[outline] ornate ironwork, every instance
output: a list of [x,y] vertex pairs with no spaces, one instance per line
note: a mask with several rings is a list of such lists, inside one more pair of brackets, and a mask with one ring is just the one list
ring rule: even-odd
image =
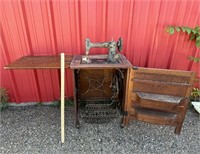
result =
[[117,102],[112,101],[111,103],[107,103],[101,101],[97,102],[89,103],[87,102],[83,110],[81,110],[81,117],[86,121],[84,122],[91,123],[106,123],[113,119],[117,117],[119,113],[117,107]]
[[[82,80],[84,78],[87,83],[87,87],[84,87],[86,91],[82,91],[81,95],[82,101],[80,102],[81,112],[81,117],[88,123],[107,123],[114,118],[115,118],[120,114],[118,109],[121,109],[121,105],[120,101],[121,99],[120,92],[122,89],[122,79],[124,76],[123,71],[119,69],[116,69],[118,70],[112,72],[112,73],[100,75],[97,78],[95,75],[86,73],[88,72],[82,72],[81,75]],[[103,100],[101,96],[101,98],[88,98],[94,91],[98,91],[108,98],[109,99]]]

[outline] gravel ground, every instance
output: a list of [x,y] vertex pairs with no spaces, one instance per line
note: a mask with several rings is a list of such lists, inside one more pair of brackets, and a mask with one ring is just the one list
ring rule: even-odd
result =
[[165,154],[178,153],[183,154],[185,153],[196,154],[200,153],[200,119],[198,114],[194,110],[190,108],[187,113],[185,121],[180,135],[174,135],[174,127],[160,126],[137,121],[130,122],[129,126],[122,129],[119,127],[120,118],[115,119],[109,123],[105,124],[88,124],[80,119],[81,126],[78,130],[74,126],[73,110],[66,109],[66,132],[65,136],[66,140],[64,144],[61,144],[60,139],[60,111],[58,107],[44,106],[29,106],[27,107],[9,107],[8,109],[1,112],[1,122],[0,153],[5,154],[22,153],[33,154],[41,153],[44,154],[85,154],[114,154],[131,154],[135,153],[140,154],[146,154],[150,153],[161,154],[161,153]]

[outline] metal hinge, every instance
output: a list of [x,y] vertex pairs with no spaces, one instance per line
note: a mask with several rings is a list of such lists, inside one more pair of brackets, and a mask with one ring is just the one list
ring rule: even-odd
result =
[[138,70],[138,67],[137,66],[133,66],[132,69],[134,70]]

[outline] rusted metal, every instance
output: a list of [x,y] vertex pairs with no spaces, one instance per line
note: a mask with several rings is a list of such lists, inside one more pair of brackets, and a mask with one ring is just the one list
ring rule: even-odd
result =
[[114,118],[115,118],[120,115],[119,114],[117,106],[117,102],[108,100],[106,101],[100,101],[90,102],[86,102],[86,105],[82,108],[81,113],[81,117],[88,123],[105,123],[109,122]]
[[116,42],[114,41],[106,42],[94,43],[90,42],[90,40],[91,39],[87,38],[85,43],[86,49],[86,56],[83,56],[82,59],[82,63],[90,64],[93,63],[105,63],[105,61],[101,59],[100,60],[98,59],[93,59],[93,61],[88,57],[89,53],[89,50],[92,48],[108,48],[107,64],[108,63],[119,63],[119,61],[118,61],[120,57],[120,55],[116,53],[118,52],[117,51],[116,52],[117,48],[120,53],[122,50],[122,38],[118,38],[120,39]]

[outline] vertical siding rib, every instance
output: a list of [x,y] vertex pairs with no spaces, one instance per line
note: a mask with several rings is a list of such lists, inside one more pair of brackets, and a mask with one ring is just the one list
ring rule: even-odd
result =
[[[188,61],[187,57],[191,55],[194,56],[200,56],[199,51],[186,35],[182,33],[171,36],[165,31],[165,27],[169,25],[175,25],[195,27],[196,25],[200,25],[200,1],[180,0],[173,1],[163,0],[146,0],[142,1],[134,0],[125,1],[121,0],[116,1],[110,0],[86,0],[82,1],[78,0],[59,0],[55,1],[49,0],[28,1],[4,0],[0,3],[1,12],[0,17],[1,23],[0,27],[1,33],[0,43],[1,55],[1,86],[8,88],[12,102],[51,101],[60,98],[60,79],[59,70],[18,70],[12,71],[3,69],[4,66],[21,57],[27,55],[57,55],[62,52],[73,55],[85,53],[85,38],[89,38],[94,42],[116,40],[121,36],[124,44],[123,52],[133,65],[140,66],[151,67],[197,71],[200,77],[199,64]],[[66,84],[66,96],[73,96],[72,73],[70,69],[65,72],[67,77]],[[108,53],[107,49],[92,49],[90,54],[103,53]]]

